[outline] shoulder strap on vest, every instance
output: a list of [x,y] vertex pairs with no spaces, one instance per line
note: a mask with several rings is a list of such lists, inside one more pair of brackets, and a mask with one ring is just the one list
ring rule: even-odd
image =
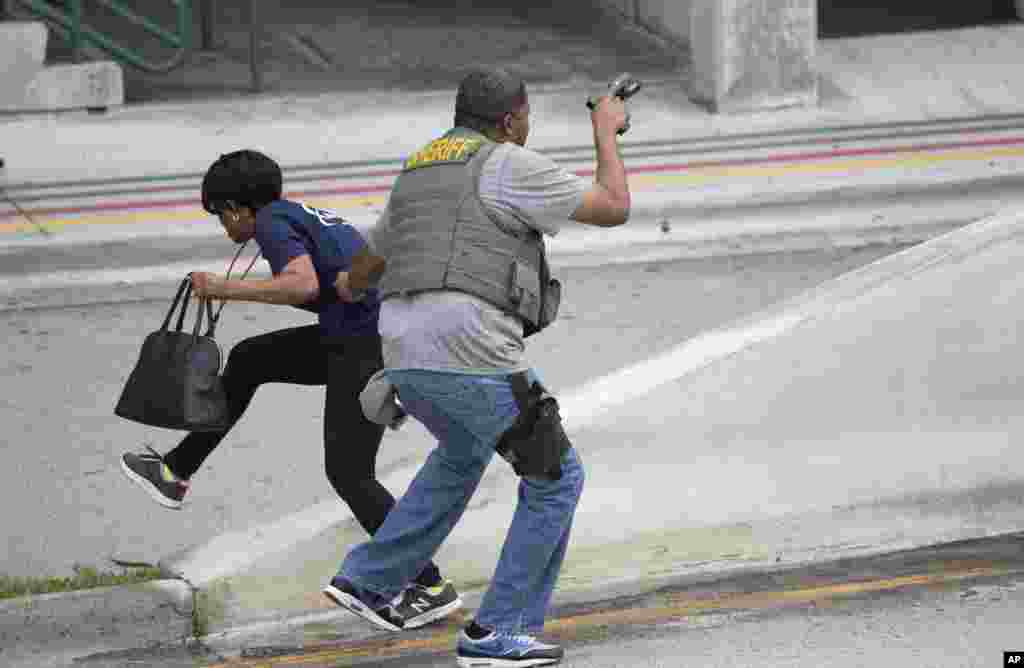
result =
[[[521,249],[518,255],[522,256],[528,245],[535,243],[539,245],[540,261],[538,270],[539,278],[540,317],[543,318],[548,306],[548,286],[551,281],[550,270],[546,256],[546,251],[542,233],[532,228],[528,228],[525,233],[511,228],[503,223],[485,206],[480,198],[479,183],[483,167],[487,160],[499,144],[492,142],[488,142],[475,157],[477,161],[469,163],[472,170],[473,187],[471,192],[480,204],[481,209],[498,229],[504,233],[519,239],[521,243]],[[526,322],[524,336],[529,336],[537,332],[541,328],[535,328]]]
[[484,206],[480,197],[479,186],[483,168],[487,161],[495,150],[499,147],[498,143],[490,142],[479,151],[478,162],[469,164],[472,169],[471,176],[473,185],[472,194],[481,204],[481,208],[494,225],[501,231],[515,238],[529,242],[534,231],[529,228],[524,231],[511,226],[503,222],[491,211]]

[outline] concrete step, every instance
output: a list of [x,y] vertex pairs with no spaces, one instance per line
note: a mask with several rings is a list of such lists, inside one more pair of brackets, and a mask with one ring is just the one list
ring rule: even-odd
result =
[[48,111],[82,109],[104,109],[108,107],[122,105],[124,101],[123,73],[120,65],[112,61],[96,61],[85,63],[47,67],[41,70],[23,91],[21,99],[6,101],[0,107],[4,111]]
[[103,108],[124,104],[124,87],[121,66],[116,62],[105,60],[73,64],[65,64],[47,67],[45,63],[48,29],[45,23],[37,21],[12,21],[0,23],[0,65],[3,73],[0,77],[0,112],[29,112]]

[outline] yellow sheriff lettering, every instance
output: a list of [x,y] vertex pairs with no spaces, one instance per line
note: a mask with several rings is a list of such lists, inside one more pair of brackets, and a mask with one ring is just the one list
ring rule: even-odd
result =
[[404,169],[412,169],[438,162],[464,161],[480,147],[480,140],[461,138],[451,138],[447,137],[435,140],[406,160]]
[[449,140],[445,139],[439,139],[432,143],[430,154],[430,158],[435,161],[443,159],[445,153],[449,144]]

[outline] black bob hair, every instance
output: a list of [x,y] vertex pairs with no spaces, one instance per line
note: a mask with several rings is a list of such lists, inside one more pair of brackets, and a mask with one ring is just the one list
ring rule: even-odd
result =
[[214,215],[218,215],[230,204],[247,207],[254,212],[281,198],[283,186],[282,170],[274,160],[255,150],[240,150],[220,156],[207,171],[202,181],[202,205],[205,210]]

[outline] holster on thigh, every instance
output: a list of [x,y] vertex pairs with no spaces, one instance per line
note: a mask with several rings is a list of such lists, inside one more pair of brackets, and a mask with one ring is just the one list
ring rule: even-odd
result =
[[512,375],[510,380],[519,411],[516,422],[501,436],[495,447],[497,453],[510,463],[519,476],[538,476],[558,480],[562,476],[561,461],[571,444],[563,428],[557,401],[539,382],[529,383],[526,372]]

